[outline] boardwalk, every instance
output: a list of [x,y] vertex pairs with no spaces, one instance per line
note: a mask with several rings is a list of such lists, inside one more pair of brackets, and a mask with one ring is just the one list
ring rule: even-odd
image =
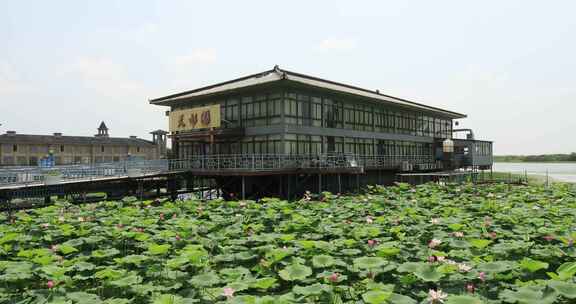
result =
[[196,177],[215,178],[236,176],[243,179],[250,176],[260,176],[290,174],[310,174],[314,175],[331,174],[363,174],[365,170],[380,169],[397,171],[429,169],[437,168],[438,164],[428,157],[414,156],[362,156],[342,154],[306,155],[252,154],[250,155],[220,155],[198,156],[185,159],[138,161],[131,161],[89,165],[62,166],[50,168],[17,168],[0,170],[0,201],[18,198],[47,197],[57,195],[82,195],[96,191],[110,192],[120,189],[147,188],[154,188],[159,192],[161,187],[173,192],[177,191],[176,179],[192,179]]

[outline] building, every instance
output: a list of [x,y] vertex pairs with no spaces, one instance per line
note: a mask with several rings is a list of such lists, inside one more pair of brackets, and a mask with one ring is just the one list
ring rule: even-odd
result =
[[[365,183],[389,181],[397,171],[429,171],[460,168],[487,169],[492,165],[492,143],[488,141],[478,141],[471,137],[452,141],[454,120],[465,118],[466,115],[383,94],[378,92],[280,69],[276,66],[272,70],[197,89],[150,100],[150,104],[170,107],[169,116],[173,152],[176,158],[189,158],[208,157],[212,160],[217,159],[219,166],[213,170],[212,175],[226,175],[226,169],[243,169],[246,164],[237,162],[238,157],[257,156],[268,160],[273,154],[280,164],[268,172],[286,169],[283,174],[290,174],[289,169],[303,169],[291,167],[290,157],[309,157],[309,161],[345,156],[348,164],[362,164],[361,177]],[[443,144],[449,143],[456,154],[443,153]],[[253,184],[268,184],[269,178],[263,180],[253,179]],[[319,181],[320,190],[327,182]],[[286,186],[284,181],[279,181],[279,187]],[[451,161],[446,164],[447,154]],[[297,176],[305,171],[299,170]]]
[[98,128],[98,133],[92,137],[86,136],[66,136],[61,133],[55,133],[51,135],[38,135],[18,134],[14,131],[8,131],[0,136],[0,166],[38,166],[40,160],[52,152],[56,165],[86,164],[122,161],[130,157],[140,159],[157,159],[166,157],[166,132],[159,130],[152,132],[153,140],[149,141],[132,136],[125,138],[110,137],[107,125],[103,121]]

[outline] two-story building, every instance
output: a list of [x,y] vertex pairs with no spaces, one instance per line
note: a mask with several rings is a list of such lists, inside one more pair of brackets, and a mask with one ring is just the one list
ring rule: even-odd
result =
[[166,157],[166,132],[161,130],[151,132],[153,136],[152,141],[142,139],[132,136],[128,138],[110,137],[107,125],[103,121],[98,128],[98,133],[94,136],[67,136],[57,132],[52,135],[41,135],[19,134],[14,131],[8,131],[0,136],[0,166],[38,166],[40,159],[52,154],[56,165],[87,164],[120,161],[130,158],[143,159],[157,159]]
[[442,153],[446,142],[462,154],[450,167],[487,168],[492,164],[492,153],[491,142],[470,139],[452,143],[454,119],[465,119],[466,115],[383,94],[377,90],[370,90],[276,68],[271,70],[213,85],[150,100],[153,105],[169,106],[170,128],[173,152],[176,158],[195,158],[206,156],[218,162],[219,175],[225,174],[227,166],[245,166],[249,163],[239,163],[236,156],[260,156],[267,159],[273,154],[278,161],[278,170],[291,167],[290,157],[312,156],[320,159],[332,155],[349,155],[365,169],[362,176],[365,182],[378,182],[385,175],[389,177],[398,171],[421,171],[446,169],[446,160]]

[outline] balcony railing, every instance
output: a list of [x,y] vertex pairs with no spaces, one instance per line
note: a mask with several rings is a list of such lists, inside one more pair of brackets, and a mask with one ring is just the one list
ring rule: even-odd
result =
[[231,155],[211,155],[195,156],[184,159],[128,161],[87,165],[58,166],[51,168],[30,168],[0,169],[0,186],[13,185],[31,185],[47,183],[50,176],[56,175],[61,182],[72,181],[86,181],[110,178],[147,176],[178,171],[215,172],[268,172],[288,170],[301,170],[312,169],[328,171],[342,169],[385,169],[406,171],[440,169],[439,164],[429,155],[395,156],[373,156],[345,154],[294,155],[284,154],[233,154]]
[[400,169],[403,164],[407,164],[418,167],[429,167],[433,169],[436,165],[431,156],[373,156],[346,154],[297,155],[281,154],[253,154],[241,155],[236,154],[232,155],[220,155],[194,156],[186,159],[170,160],[170,170],[174,171],[181,170],[193,170],[216,171],[220,170],[237,171],[269,171],[289,169],[342,169],[349,168]]

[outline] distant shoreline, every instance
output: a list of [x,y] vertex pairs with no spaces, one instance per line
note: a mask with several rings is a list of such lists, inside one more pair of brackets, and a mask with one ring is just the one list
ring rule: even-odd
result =
[[569,154],[553,154],[531,155],[497,155],[493,157],[495,162],[516,162],[539,163],[539,162],[546,163],[550,163],[554,162],[561,163],[576,163],[576,152],[573,152]]
[[497,163],[560,163],[558,164],[567,163],[576,163],[576,161],[559,161],[555,160],[547,161],[543,161],[519,160],[500,160],[496,158],[494,158],[494,162]]

